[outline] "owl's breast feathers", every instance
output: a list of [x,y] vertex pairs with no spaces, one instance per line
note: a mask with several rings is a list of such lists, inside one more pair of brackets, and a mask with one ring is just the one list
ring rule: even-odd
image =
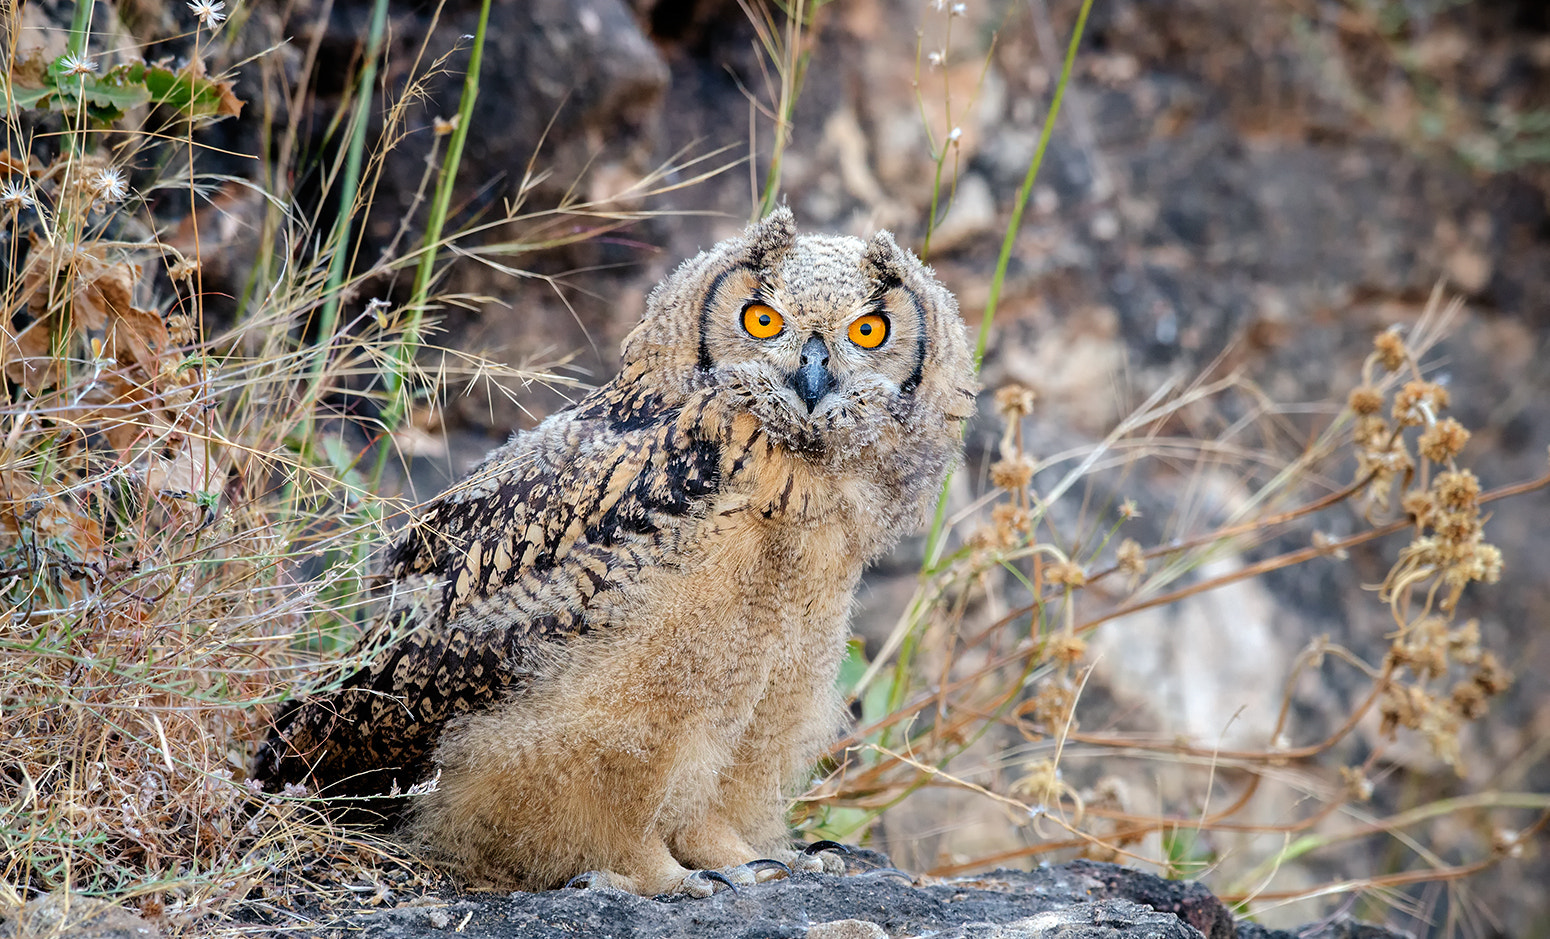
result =
[[621,625],[610,617],[644,575],[693,563],[728,515],[801,528],[818,521],[844,493],[809,484],[806,462],[769,442],[750,415],[732,413],[707,390],[669,404],[626,375],[495,451],[458,486],[436,499],[387,556],[388,612],[361,642],[380,651],[336,688],[284,707],[253,771],[270,791],[301,781],[311,789],[350,796],[402,790],[425,776],[436,740],[448,720],[522,690],[549,651],[594,630]]

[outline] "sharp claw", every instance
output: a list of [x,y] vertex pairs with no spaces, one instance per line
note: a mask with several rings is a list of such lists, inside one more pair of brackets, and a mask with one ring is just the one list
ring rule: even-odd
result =
[[828,851],[833,851],[843,854],[851,854],[851,847],[831,840],[821,840],[807,845],[802,852],[804,856],[811,856]]
[[765,870],[778,870],[783,872],[788,879],[792,873],[790,866],[779,860],[770,858],[754,859],[740,866],[755,874],[756,881],[758,872]]
[[859,877],[874,876],[897,876],[912,884],[915,880],[914,876],[897,868],[887,867],[881,867],[860,872],[855,876]]
[[706,880],[724,885],[735,894],[738,892],[737,887],[726,875],[716,870],[699,870],[691,874],[689,878]]
[[595,881],[601,872],[595,871],[587,871],[572,878],[564,884],[564,889],[576,888],[585,889],[589,888],[595,885]]

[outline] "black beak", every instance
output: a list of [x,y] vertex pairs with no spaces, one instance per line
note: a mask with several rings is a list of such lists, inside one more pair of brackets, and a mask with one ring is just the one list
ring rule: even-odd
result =
[[834,377],[827,367],[829,359],[829,351],[821,338],[815,335],[808,340],[801,349],[801,363],[799,368],[788,377],[788,383],[797,393],[811,413],[820,399],[833,387]]

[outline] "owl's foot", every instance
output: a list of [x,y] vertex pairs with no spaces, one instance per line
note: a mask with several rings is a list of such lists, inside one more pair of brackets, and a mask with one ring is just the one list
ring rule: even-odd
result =
[[748,886],[780,876],[790,876],[791,868],[784,862],[772,859],[758,859],[724,870],[713,869],[686,871],[676,882],[661,889],[650,889],[638,879],[625,876],[612,871],[594,870],[576,876],[565,884],[565,888],[594,889],[611,888],[646,896],[662,894],[669,895],[684,895],[696,898],[708,897],[723,888],[735,891],[738,886]]
[[792,870],[817,873],[844,874],[861,877],[894,876],[913,883],[915,876],[893,867],[864,868],[853,871],[846,858],[854,854],[850,847],[837,842],[825,840],[809,844],[799,851],[793,850],[788,862]]
[[746,886],[774,879],[789,878],[793,869],[783,861],[770,858],[761,858],[720,871],[735,885]]
[[806,845],[801,851],[793,851],[788,863],[793,870],[818,873],[845,874],[848,869],[844,856],[850,854],[850,847],[837,842],[825,840]]
[[740,886],[750,886],[769,880],[791,876],[792,870],[787,864],[779,860],[764,858],[720,870],[709,869],[692,871],[676,889],[669,892],[700,898],[711,896],[723,885],[735,893]]

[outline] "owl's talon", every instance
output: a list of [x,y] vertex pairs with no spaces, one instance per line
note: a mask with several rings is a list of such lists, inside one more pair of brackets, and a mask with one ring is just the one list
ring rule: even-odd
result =
[[716,884],[724,885],[734,893],[737,893],[737,885],[727,875],[715,870],[695,870],[688,875],[674,892],[681,893],[697,898],[711,897],[717,890]]
[[848,871],[848,863],[843,859],[853,852],[848,846],[833,841],[823,840],[806,845],[798,851],[794,851],[791,863],[794,869],[814,873],[843,874]]
[[896,868],[890,867],[880,867],[859,872],[855,877],[886,876],[896,876],[906,881],[911,884],[915,884],[915,876]]
[[599,870],[591,870],[577,875],[566,882],[563,889],[594,889],[611,885],[611,879],[607,872]]
[[[790,878],[793,869],[782,861],[771,858],[763,858],[750,861],[724,871],[736,885],[747,886],[777,878],[774,872],[778,872],[783,875],[780,879]],[[771,875],[761,879],[759,875],[771,871]]]

